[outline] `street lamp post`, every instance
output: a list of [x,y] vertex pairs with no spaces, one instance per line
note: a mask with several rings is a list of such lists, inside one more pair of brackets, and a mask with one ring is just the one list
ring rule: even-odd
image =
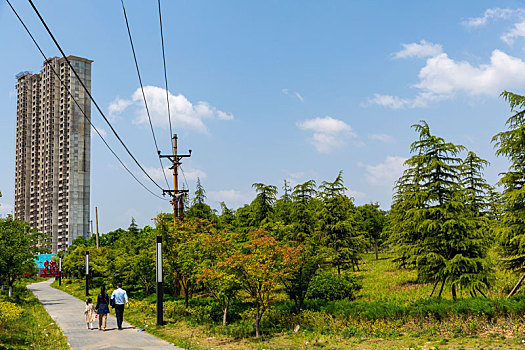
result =
[[157,317],[157,325],[163,325],[163,284],[162,261],[162,236],[157,236],[156,239],[156,295]]
[[61,286],[61,282],[62,270],[62,259],[63,258],[59,257],[59,286]]
[[88,282],[89,274],[89,252],[87,251],[86,250],[85,268],[86,266],[85,275],[85,295],[88,296],[89,296],[89,280]]

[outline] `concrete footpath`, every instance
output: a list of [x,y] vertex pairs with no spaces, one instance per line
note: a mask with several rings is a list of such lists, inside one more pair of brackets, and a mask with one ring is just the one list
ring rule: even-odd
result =
[[[44,282],[29,284],[28,288],[42,303],[47,311],[62,330],[73,350],[104,349],[109,350],[126,349],[130,350],[137,349],[173,349],[184,350],[159,339],[152,335],[145,332],[138,332],[137,329],[126,322],[123,323],[123,330],[118,330],[116,324],[116,319],[114,316],[114,309],[112,309],[107,319],[107,327],[106,331],[94,330],[88,330],[86,325],[84,313],[85,302],[78,299],[66,293],[51,287],[52,279]],[[98,318],[94,324],[98,329]],[[96,296],[93,298],[96,303]]]

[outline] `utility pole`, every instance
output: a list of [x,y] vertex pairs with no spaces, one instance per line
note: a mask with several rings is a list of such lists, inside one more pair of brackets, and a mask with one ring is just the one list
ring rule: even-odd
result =
[[189,149],[189,154],[185,155],[179,155],[177,152],[177,134],[174,134],[172,139],[173,145],[173,155],[161,155],[159,150],[159,158],[167,158],[173,163],[171,168],[173,171],[173,176],[174,186],[173,190],[163,190],[163,194],[168,193],[172,198],[171,202],[173,206],[174,216],[174,225],[176,225],[178,221],[183,219],[184,213],[184,206],[183,197],[189,190],[178,190],[178,168],[182,163],[179,161],[183,158],[191,156],[192,151]]
[[[173,176],[174,186],[173,190],[163,190],[163,195],[168,194],[172,197],[171,204],[173,205],[173,209],[174,217],[173,219],[175,227],[177,225],[178,221],[182,220],[184,215],[184,207],[183,196],[190,190],[178,190],[178,168],[181,164],[181,159],[186,157],[190,157],[192,152],[190,148],[189,154],[185,155],[179,155],[177,149],[177,134],[173,134],[172,140],[173,146],[172,155],[161,155],[160,150],[158,154],[160,158],[168,158],[172,163]],[[160,312],[162,312],[162,302],[163,294],[159,295],[157,292],[157,305],[161,306]],[[177,279],[175,282],[177,286],[179,286],[179,282]],[[162,288],[162,283],[159,287]]]
[[98,250],[99,246],[99,234],[98,217],[98,209],[99,208],[95,207],[96,219],[96,247]]

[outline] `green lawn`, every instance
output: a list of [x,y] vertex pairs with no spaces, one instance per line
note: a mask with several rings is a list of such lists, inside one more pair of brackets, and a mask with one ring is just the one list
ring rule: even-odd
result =
[[42,304],[38,300],[25,286],[33,281],[27,280],[16,284],[13,299],[8,299],[6,295],[0,295],[0,301],[10,301],[21,307],[23,311],[20,318],[6,325],[5,329],[0,328],[0,349],[54,349],[59,350],[66,349],[70,349],[66,338],[60,329],[46,311]]

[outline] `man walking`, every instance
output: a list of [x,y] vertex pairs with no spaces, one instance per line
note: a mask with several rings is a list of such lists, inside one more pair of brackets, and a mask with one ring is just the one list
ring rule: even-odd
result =
[[113,291],[111,297],[111,301],[114,306],[116,314],[118,330],[122,330],[122,326],[124,309],[124,303],[129,310],[129,304],[128,297],[126,291],[122,289],[122,285],[119,281],[117,284],[117,289]]

